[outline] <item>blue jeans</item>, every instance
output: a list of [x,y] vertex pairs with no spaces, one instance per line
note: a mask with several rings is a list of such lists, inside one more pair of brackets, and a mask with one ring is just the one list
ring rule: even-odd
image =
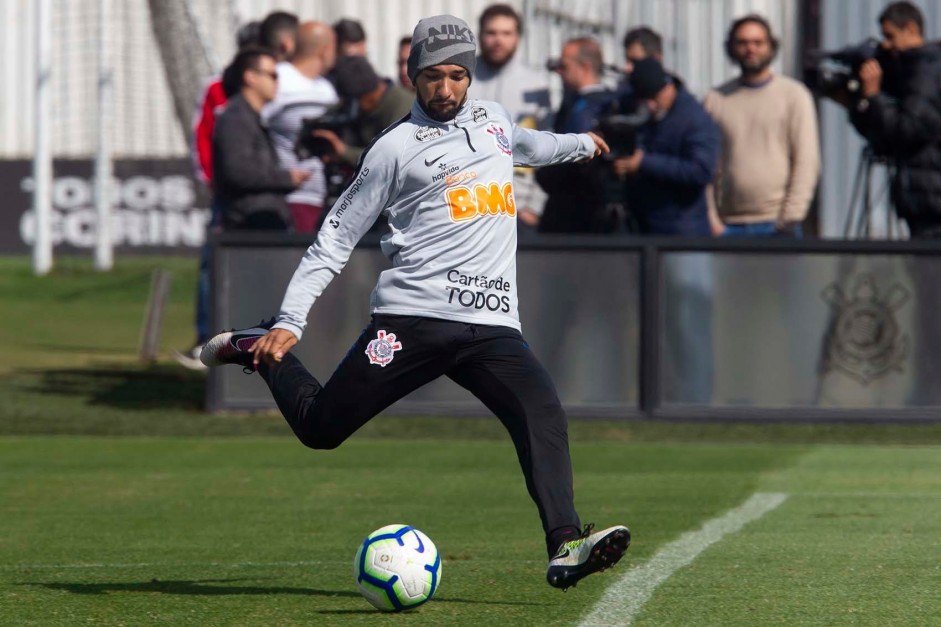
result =
[[210,303],[210,247],[209,243],[204,243],[201,249],[199,263],[197,289],[196,323],[197,343],[204,344],[210,337],[209,327],[210,323],[210,315],[209,311]]
[[210,275],[211,248],[208,242],[209,233],[221,222],[221,208],[218,202],[213,198],[210,209],[211,213],[209,225],[207,225],[206,241],[201,248],[198,272],[195,321],[197,340],[197,344],[203,344],[210,339],[212,335],[209,327],[211,323],[210,316],[210,302],[211,298]]
[[783,231],[777,229],[774,222],[761,222],[749,224],[728,224],[721,237],[753,237],[757,238],[768,237],[778,237],[785,238],[802,239],[802,228],[799,223]]

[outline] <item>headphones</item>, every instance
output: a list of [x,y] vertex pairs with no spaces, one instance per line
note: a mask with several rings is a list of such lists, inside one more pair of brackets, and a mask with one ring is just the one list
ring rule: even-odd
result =
[[772,53],[772,62],[776,56],[780,45],[779,40],[773,35],[770,23],[763,17],[757,14],[749,14],[734,21],[729,29],[725,45],[725,51],[727,56],[733,63],[737,63],[734,52],[734,43],[733,38],[741,26],[750,23],[754,23],[763,27],[766,31],[770,42]]

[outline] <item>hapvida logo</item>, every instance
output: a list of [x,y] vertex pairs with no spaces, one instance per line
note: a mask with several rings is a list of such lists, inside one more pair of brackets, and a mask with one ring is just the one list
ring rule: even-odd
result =
[[460,166],[455,165],[450,167],[445,164],[441,164],[445,167],[442,171],[432,177],[433,182],[437,182],[450,176],[454,174],[460,170]]

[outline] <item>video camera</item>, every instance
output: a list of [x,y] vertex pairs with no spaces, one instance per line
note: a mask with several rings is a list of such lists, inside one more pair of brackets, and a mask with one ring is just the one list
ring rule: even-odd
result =
[[604,156],[605,160],[612,161],[621,157],[630,157],[637,149],[637,130],[650,120],[650,112],[644,103],[629,95],[622,95],[613,100],[607,109],[598,118],[598,123],[594,130],[607,142],[612,151]]
[[817,94],[840,102],[851,101],[859,97],[861,88],[860,71],[863,65],[871,59],[877,60],[882,67],[887,79],[891,80],[891,69],[894,64],[889,52],[885,50],[876,38],[869,38],[862,42],[832,51],[813,51],[809,53],[804,66],[804,80],[808,87]]
[[614,101],[608,111],[599,117],[596,131],[608,142],[610,152],[604,158],[610,161],[618,158],[632,155],[637,150],[637,130],[650,120],[650,112],[643,103],[630,96],[620,98]]
[[[596,126],[593,130],[603,137],[611,150],[604,158],[608,161],[633,154],[637,148],[636,131],[649,120],[650,114],[645,104],[630,95],[621,94],[613,98],[611,102],[598,118]],[[603,64],[602,72],[616,77],[621,81],[625,81],[627,76],[622,68],[609,64]],[[561,59],[551,58],[546,61],[545,67],[549,72],[557,72],[561,66]]]
[[347,110],[332,110],[317,118],[304,118],[294,146],[294,152],[301,161],[313,158],[322,158],[335,152],[332,143],[324,138],[314,136],[313,132],[317,130],[328,130],[343,138],[352,124],[354,118]]
[[614,175],[611,169],[613,163],[616,159],[633,155],[637,149],[637,134],[639,129],[650,120],[650,113],[644,102],[629,94],[621,94],[598,119],[596,130],[608,144],[611,151],[596,161],[601,175],[600,184],[602,205],[593,218],[594,228],[597,232],[639,232],[636,216],[632,213],[625,196],[623,179]]

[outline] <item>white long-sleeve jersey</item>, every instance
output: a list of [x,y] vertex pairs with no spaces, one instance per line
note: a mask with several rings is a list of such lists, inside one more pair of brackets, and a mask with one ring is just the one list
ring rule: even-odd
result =
[[371,298],[371,313],[419,316],[520,329],[516,279],[516,211],[512,186],[514,165],[540,166],[571,161],[591,156],[596,146],[587,134],[555,134],[515,127],[505,109],[495,102],[470,100],[461,107],[455,119],[445,123],[433,121],[416,102],[409,115],[384,131],[364,152],[351,184],[332,207],[313,245],[308,249],[289,283],[275,327],[288,330],[301,339],[311,306],[347,262],[357,242],[383,212],[391,229],[381,239],[381,249],[392,260],[392,268],[381,273]]

